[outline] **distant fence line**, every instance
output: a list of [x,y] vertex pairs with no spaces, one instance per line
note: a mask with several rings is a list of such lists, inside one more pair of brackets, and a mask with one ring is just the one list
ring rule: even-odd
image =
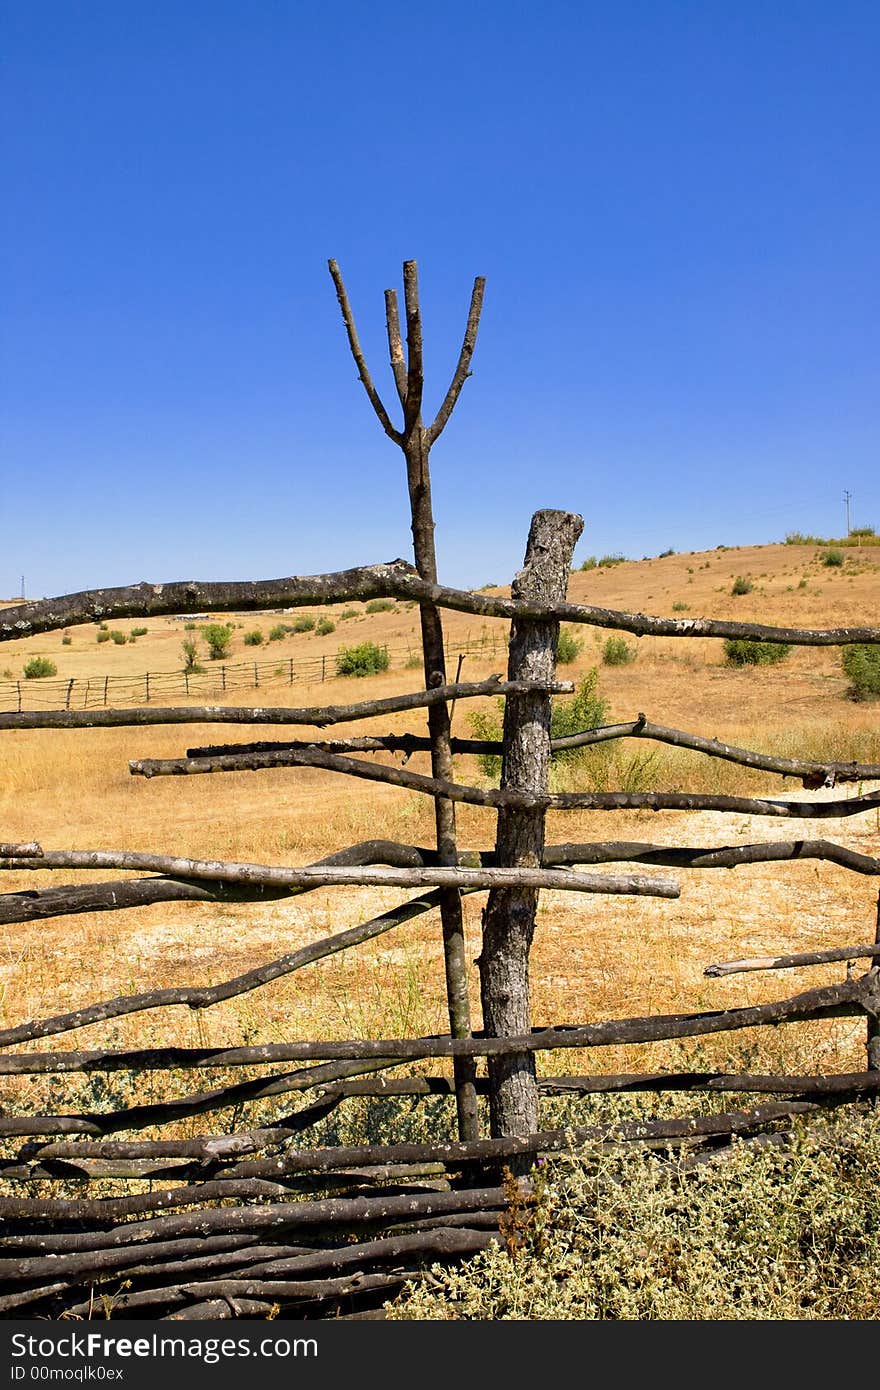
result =
[[[29,678],[0,680],[0,712],[16,712],[31,709],[82,709],[119,704],[142,704],[170,696],[221,696],[232,691],[284,684],[314,684],[336,676],[336,657],[333,653],[304,659],[292,656],[267,661],[212,662],[201,671],[146,672],[136,675],[99,675],[61,679]],[[507,649],[506,637],[483,630],[478,636],[468,634],[464,641],[446,644],[447,657],[495,653]],[[419,646],[390,647],[383,645],[390,658],[421,658]]]

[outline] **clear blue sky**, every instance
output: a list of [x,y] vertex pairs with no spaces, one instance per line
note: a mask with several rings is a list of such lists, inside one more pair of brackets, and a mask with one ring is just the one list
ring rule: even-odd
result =
[[463,585],[506,582],[519,565],[531,511],[545,505],[582,511],[587,527],[575,557],[618,551],[634,555],[781,539],[791,529],[839,535],[845,527],[843,489],[853,492],[853,524],[880,524],[880,118],[880,9],[875,0],[468,0],[336,0],[4,0],[2,13],[2,452],[0,594],[48,594],[141,580],[248,578],[323,571],[411,554],[402,457],[381,432],[354,373],[325,260],[340,260],[376,380],[391,407],[382,293],[410,257],[420,264],[430,408],[440,401],[456,358],[474,274],[489,281],[473,376],[432,459],[441,579]]

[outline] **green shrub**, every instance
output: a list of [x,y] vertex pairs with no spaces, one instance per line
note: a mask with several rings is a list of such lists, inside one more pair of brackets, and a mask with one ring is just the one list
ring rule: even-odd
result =
[[583,648],[583,641],[575,636],[570,629],[562,628],[559,634],[556,658],[557,664],[564,665],[573,663]]
[[302,614],[295,619],[292,625],[292,632],[299,633],[311,631],[316,627],[316,620],[311,614]]
[[658,558],[666,558],[677,554],[673,548],[669,548],[661,552],[660,551]]
[[184,623],[184,631],[193,631],[197,630],[198,626],[197,622],[192,621],[188,621]]
[[389,656],[387,648],[378,646],[370,641],[355,646],[339,648],[336,658],[336,670],[338,675],[345,676],[363,677],[387,670],[389,665]]
[[336,625],[333,621],[326,617],[321,617],[317,622],[315,630],[317,635],[328,635],[335,631]]
[[754,665],[779,664],[787,658],[793,648],[788,644],[736,639],[725,639],[724,644],[726,665],[738,667]]
[[100,644],[110,641],[110,632],[105,629],[99,629],[96,635],[96,641]]
[[34,656],[27,661],[23,668],[23,674],[26,679],[35,679],[53,676],[57,674],[57,666],[51,659],[39,656]]
[[731,590],[731,595],[743,595],[752,592],[754,586],[750,578],[740,575],[735,578]]
[[130,637],[135,639],[144,636],[148,634],[148,629],[145,627],[138,627],[131,629]]
[[68,646],[72,645],[72,637],[69,635],[63,635],[61,641],[63,645]]
[[627,557],[620,553],[606,554],[597,560],[597,567],[609,567],[626,562]]
[[672,608],[674,612],[680,612],[689,611],[689,606],[686,602],[680,601],[673,602]]
[[115,645],[125,645],[128,639],[127,634],[119,630],[111,630],[110,636]]
[[340,615],[340,621],[344,621],[358,616],[358,610],[352,609],[345,609]]
[[[551,703],[550,739],[558,739],[598,727],[607,721],[608,702],[598,695],[598,669],[594,667],[579,681],[575,694],[571,697],[553,699]],[[502,737],[505,702],[503,698],[496,700],[497,714],[483,710],[471,712],[467,717],[475,738],[489,741],[500,741]],[[551,765],[576,763],[591,753],[591,748],[577,747],[555,751],[551,755]],[[500,776],[502,760],[500,754],[479,754],[476,759],[486,778],[497,780]]]
[[843,567],[845,558],[843,552],[837,548],[825,550],[822,556],[822,562],[825,567]]
[[258,646],[262,644],[264,639],[261,629],[255,629],[245,633],[243,639],[244,644],[248,646]]
[[286,624],[275,624],[270,630],[268,636],[269,642],[279,641],[285,639],[288,629]]
[[221,660],[228,656],[233,633],[233,628],[231,624],[209,623],[203,627],[202,634],[208,646],[210,659],[215,660]]
[[197,657],[197,646],[195,640],[191,639],[184,639],[182,643],[182,648],[184,656],[184,673],[201,673],[204,669],[199,663]]
[[99,624],[99,631],[108,631],[108,625],[103,622]]
[[369,601],[366,605],[366,614],[373,614],[394,609],[395,605],[394,601],[390,599],[377,598]]
[[786,534],[785,541],[785,545],[819,545],[824,544],[823,539],[817,536],[809,534],[804,534],[797,531],[793,531]]
[[849,695],[853,700],[862,701],[880,699],[880,645],[855,644],[844,648],[841,659],[844,672],[850,681]]
[[602,659],[605,665],[621,665],[630,664],[636,658],[636,649],[620,637],[609,637],[603,647]]
[[597,567],[597,560],[595,556],[588,556],[580,563],[580,572],[589,571]]

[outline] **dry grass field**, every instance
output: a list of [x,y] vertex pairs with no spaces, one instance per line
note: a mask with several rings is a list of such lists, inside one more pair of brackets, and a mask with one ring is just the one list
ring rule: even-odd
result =
[[[146,780],[129,775],[129,758],[178,756],[193,745],[285,736],[280,731],[196,725],[172,728],[10,732],[0,734],[0,840],[39,840],[46,849],[124,848],[273,864],[303,865],[337,848],[377,835],[429,845],[434,829],[431,803],[415,793],[308,769]],[[721,1008],[773,998],[843,977],[843,966],[705,979],[704,966],[735,957],[867,942],[874,938],[877,882],[822,862],[663,873],[682,881],[677,902],[543,892],[532,960],[535,1022],[573,1023],[647,1012]],[[70,917],[0,929],[0,1021],[6,1026],[103,998],[172,984],[217,982],[391,906],[400,896],[385,890],[327,889],[261,906],[182,904]],[[837,649],[801,648],[776,667],[729,669],[718,640],[629,638],[636,660],[622,667],[602,664],[607,632],[583,627],[581,653],[559,675],[576,680],[596,665],[611,719],[630,719],[643,710],[651,720],[766,751],[795,755],[880,761],[877,706],[850,701]],[[438,920],[434,915],[202,1014],[177,1007],[79,1031],[44,1046],[222,1044],[301,1037],[387,1036],[446,1030]],[[648,613],[739,618],[797,626],[837,626],[880,622],[880,549],[848,550],[842,568],[824,567],[819,547],[777,545],[668,556],[572,573],[570,600]],[[664,1065],[731,1064],[750,1070],[839,1070],[864,1066],[864,1023],[846,1019],[707,1040],[696,1047],[642,1046],[539,1060],[543,1070],[640,1069]],[[231,661],[327,655],[329,669],[340,645],[374,640],[394,652],[391,669],[380,677],[260,688],[260,703],[344,703],[419,687],[419,671],[406,663],[406,648],[417,648],[417,609],[401,603],[373,615],[355,603],[332,634],[298,633],[255,649],[241,645],[244,632],[278,623],[277,615],[237,615]],[[816,822],[699,813],[552,813],[547,841],[619,839],[711,846],[821,836],[870,854],[880,855],[880,812]],[[657,789],[739,791],[814,798],[857,794],[858,786],[805,794],[799,784],[631,739],[568,784]],[[0,669],[17,677],[30,656],[47,655],[65,678],[180,670],[183,623],[163,619],[114,623],[119,630],[148,627],[134,644],[97,643],[95,626],[3,644]],[[495,816],[478,808],[458,808],[460,846],[490,847]],[[450,612],[443,617],[449,644],[507,628]],[[85,878],[81,873],[5,872],[6,892]],[[477,679],[505,668],[504,652],[465,657],[461,679]],[[0,1086],[0,1103],[15,1109],[34,1103],[47,1082]],[[422,715],[344,727],[340,733],[422,730]],[[470,959],[478,956],[482,894],[464,898]],[[453,731],[467,735],[469,708],[492,702],[458,702]],[[475,762],[461,758],[458,780],[482,779]],[[738,575],[752,578],[751,593],[730,594]],[[479,1022],[477,967],[472,968],[472,1007]],[[157,1095],[162,1080],[144,1077],[145,1094]],[[243,691],[233,703],[256,703]]]

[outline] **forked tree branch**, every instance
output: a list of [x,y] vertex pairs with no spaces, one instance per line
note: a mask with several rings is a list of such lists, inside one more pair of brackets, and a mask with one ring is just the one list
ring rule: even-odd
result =
[[395,289],[386,289],[385,294],[386,316],[386,326],[389,348],[390,363],[401,405],[405,408],[407,393],[407,370],[403,351],[397,295]]
[[429,448],[435,443],[445,427],[457,402],[465,381],[470,375],[470,364],[476,342],[485,286],[485,277],[475,277],[465,333],[459,358],[450,386],[433,422],[427,431],[426,439]]
[[358,369],[358,374],[375,413],[386,434],[398,445],[402,443],[402,436],[395,428],[373,383],[358,337],[353,314],[339,267],[335,259],[329,259],[328,265],[336,290],[353,358]]

